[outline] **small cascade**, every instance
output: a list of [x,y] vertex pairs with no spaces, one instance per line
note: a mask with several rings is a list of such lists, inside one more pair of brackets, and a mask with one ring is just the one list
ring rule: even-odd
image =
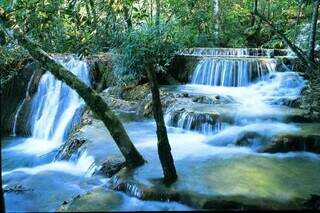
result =
[[211,114],[207,113],[193,112],[189,112],[183,108],[179,110],[171,110],[173,111],[167,113],[165,119],[168,126],[178,127],[184,129],[188,130],[192,130],[200,132],[204,134],[211,134],[216,133],[222,130],[225,126],[226,125],[220,121],[219,115]]
[[268,74],[274,71],[277,64],[275,59],[270,59],[266,60],[248,59],[232,59],[234,60],[226,59],[204,59],[199,62],[196,68],[192,77],[192,84],[199,84],[215,86],[227,86],[238,87],[249,86],[251,82],[257,79],[260,80],[264,80]]
[[225,56],[232,57],[266,57],[270,58],[276,56],[286,56],[292,53],[291,52],[290,50],[282,49],[273,49],[251,48],[191,48],[189,49],[185,49],[178,53],[178,55],[189,56],[210,57],[227,57]]
[[26,91],[26,94],[22,102],[18,106],[16,113],[14,117],[14,121],[12,135],[15,136],[16,136],[16,133],[17,121],[22,108],[24,105],[26,101],[30,99],[29,92],[35,73],[33,73],[28,83]]

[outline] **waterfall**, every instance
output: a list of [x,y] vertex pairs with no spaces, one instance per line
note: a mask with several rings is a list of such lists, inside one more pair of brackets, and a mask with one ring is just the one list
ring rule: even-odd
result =
[[185,49],[179,52],[178,55],[191,56],[201,56],[220,57],[224,57],[229,56],[234,58],[235,57],[247,57],[245,58],[252,57],[264,57],[271,58],[275,56],[287,56],[292,53],[292,51],[287,49],[273,49],[251,48],[191,48],[189,49]]
[[22,108],[26,101],[27,100],[31,97],[29,97],[29,92],[35,73],[33,73],[28,83],[25,96],[22,102],[18,106],[16,113],[14,117],[14,121],[12,135],[15,136],[16,136],[16,129],[18,117],[20,113]]
[[[31,120],[32,130],[32,137],[47,140],[52,140],[56,142],[62,142],[65,138],[73,122],[78,119],[84,106],[84,102],[76,92],[60,81],[55,79],[55,78],[50,72],[46,72],[41,78],[37,92],[33,100],[33,115]],[[90,85],[88,66],[86,63],[74,58],[66,58],[58,57],[54,59],[78,77],[81,80],[88,85]]]
[[[26,142],[15,147],[13,149],[22,151],[29,154],[43,155],[59,147],[66,139],[73,125],[80,120],[85,104],[82,98],[77,93],[64,83],[58,80],[48,71],[41,77],[35,97],[32,98],[31,115],[29,120],[31,128],[32,137],[27,139]],[[87,63],[83,62],[76,58],[70,56],[66,57],[56,56],[54,59],[75,75],[88,86],[90,86],[89,72]]]
[[232,59],[234,60],[220,58],[222,59],[205,59],[200,61],[197,66],[192,77],[192,84],[199,84],[215,86],[225,86],[240,87],[247,86],[253,81],[257,79],[260,80],[265,80],[266,75],[274,71],[276,66],[276,60],[272,59],[265,60],[249,59]]

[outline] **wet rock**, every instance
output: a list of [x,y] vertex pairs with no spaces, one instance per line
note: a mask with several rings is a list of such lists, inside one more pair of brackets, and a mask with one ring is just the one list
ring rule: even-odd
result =
[[121,169],[125,166],[125,161],[123,157],[119,156],[120,157],[112,157],[108,159],[104,162],[102,164],[100,169],[94,172],[94,174],[100,174],[104,175],[109,178],[113,176],[115,174]]
[[32,102],[32,96],[36,93],[38,84],[43,72],[40,68],[39,64],[32,59],[27,59],[21,62],[21,66],[17,72],[18,74],[13,77],[1,86],[1,122],[2,132],[11,134],[13,126],[15,114],[19,106],[22,102],[25,97],[27,88],[32,75],[34,74],[29,90],[29,96],[22,107],[18,117],[16,131],[17,134],[26,136],[31,135],[31,129],[30,124],[28,121],[30,114]]
[[320,135],[283,135],[279,136],[274,136],[271,140],[266,146],[259,149],[258,151],[261,152],[275,153],[280,152],[301,151],[306,151],[315,153],[320,154]]
[[104,94],[101,95],[101,96],[111,109],[118,111],[136,111],[137,107],[138,107],[138,103],[135,101],[129,101],[118,98],[112,97],[113,96],[108,96]]
[[174,57],[169,67],[168,72],[169,73],[170,73],[173,78],[180,82],[185,83],[189,82],[191,79],[194,69],[199,61],[201,60],[201,58],[195,57],[186,57],[177,55],[177,56]]
[[314,194],[310,195],[310,198],[303,204],[305,208],[315,210],[320,210],[320,195],[315,195]]
[[119,86],[111,86],[113,87],[109,87],[102,92],[101,94],[104,94],[106,96],[112,96],[117,98],[121,98],[121,93],[122,95],[123,88]]
[[207,127],[213,131],[217,125],[221,124],[220,115],[217,113],[212,113],[198,112],[190,111],[184,108],[174,110],[170,112],[169,116],[168,125],[176,127],[179,127],[190,130],[197,130],[201,131],[204,127],[205,124],[210,125]]
[[123,202],[123,199],[121,195],[115,192],[109,191],[106,190],[102,188],[99,188],[92,191],[82,195],[79,195],[72,199],[71,201],[67,202],[66,201],[56,210],[59,212],[83,212],[96,211],[94,212],[100,211],[104,212],[109,211],[113,211],[117,209]]
[[[145,98],[145,99],[140,102],[137,110],[137,114],[143,115],[145,117],[153,117],[153,110],[152,95],[150,92]],[[160,90],[160,98],[163,112],[165,112],[167,108],[168,108],[174,104],[177,100],[173,94],[171,93],[166,92],[162,90]]]
[[26,188],[23,186],[19,184],[16,185],[3,187],[5,188],[3,189],[5,193],[8,192],[14,192],[16,193],[28,191],[32,191],[34,189],[30,189]]
[[263,141],[265,138],[262,134],[257,132],[251,131],[247,131],[245,132],[241,135],[240,136],[237,140],[235,144],[241,146],[252,146],[254,142],[253,139],[260,139],[260,141]]
[[77,134],[73,135],[72,135],[66,143],[59,149],[58,153],[55,158],[57,160],[68,160],[72,158],[76,158],[80,156],[74,156],[78,153],[79,155],[80,151],[80,149],[87,141],[87,139],[85,138],[77,138]]
[[108,87],[113,86],[116,84],[116,77],[113,72],[112,69],[113,64],[112,63],[112,54],[110,53],[103,53],[101,54],[96,54],[86,58],[86,60],[90,67],[90,73],[92,81],[92,87],[99,92]]
[[226,104],[234,102],[234,101],[231,97],[225,96],[216,95],[215,97],[211,98],[212,97],[202,96],[196,96],[192,98],[193,103],[194,102],[206,104]]
[[130,87],[123,88],[123,91],[121,97],[122,98],[126,100],[136,101],[140,101],[146,98],[151,92],[149,83],[144,84]]
[[109,187],[114,190],[121,191],[131,196],[133,196],[143,200],[166,201],[173,201],[190,206],[197,209],[228,210],[261,209],[265,209],[265,206],[261,206],[250,204],[255,202],[250,200],[250,199],[242,197],[230,196],[210,196],[196,193],[190,191],[176,190],[174,186],[167,186],[162,183],[158,181],[154,181],[153,185],[146,185],[133,178],[134,171],[128,168],[124,168],[111,178]]
[[271,102],[271,104],[276,105],[281,105],[295,108],[299,108],[301,106],[302,102],[302,98],[295,99],[285,98],[278,98],[280,99],[276,99]]

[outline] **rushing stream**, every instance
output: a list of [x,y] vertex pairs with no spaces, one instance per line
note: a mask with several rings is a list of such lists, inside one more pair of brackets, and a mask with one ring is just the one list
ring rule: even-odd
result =
[[[221,51],[216,50],[215,57],[201,60],[196,67],[189,84],[165,86],[164,90],[175,93],[186,93],[190,96],[201,96],[207,98],[200,102],[192,102],[182,99],[167,110],[165,118],[168,129],[168,134],[179,177],[178,182],[173,186],[178,190],[188,190],[207,195],[238,195],[263,200],[273,200],[270,205],[279,206],[273,199],[281,203],[296,198],[303,198],[313,193],[320,194],[320,155],[304,152],[296,152],[269,154],[257,152],[262,148],[276,135],[286,133],[296,133],[304,130],[307,125],[293,122],[289,118],[300,110],[291,107],[287,102],[299,98],[305,82],[302,77],[274,59],[268,58],[270,51],[253,56],[247,52],[237,50]],[[8,188],[21,185],[24,192],[5,192],[6,211],[55,211],[66,200],[106,184],[107,179],[98,175],[92,175],[95,169],[106,157],[119,153],[108,132],[100,121],[83,128],[81,134],[92,142],[81,151],[79,156],[68,161],[54,160],[59,148],[66,140],[72,128],[80,119],[85,106],[83,100],[67,86],[54,78],[48,71],[41,78],[37,92],[32,100],[32,112],[29,120],[33,135],[29,138],[13,136],[3,138],[1,145],[3,188]],[[153,120],[134,120],[123,123],[130,137],[148,162],[136,173],[136,177],[147,182],[151,179],[159,178],[162,174],[159,161],[157,157],[155,125]],[[191,208],[175,202],[142,201],[124,194],[106,189],[106,192],[97,191],[98,196],[106,196],[105,205],[96,207],[106,210],[186,210]],[[90,85],[90,77],[87,64],[74,57],[54,58],[88,85]],[[15,117],[19,116],[19,109]],[[219,58],[219,54],[224,56]]]

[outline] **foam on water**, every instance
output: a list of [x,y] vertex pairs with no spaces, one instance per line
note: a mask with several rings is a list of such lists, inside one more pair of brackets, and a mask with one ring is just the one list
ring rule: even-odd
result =
[[212,144],[216,146],[225,146],[229,144],[234,144],[247,135],[245,134],[252,134],[255,136],[270,138],[274,135],[287,131],[297,131],[300,129],[299,128],[292,124],[287,124],[278,122],[274,122],[266,121],[268,122],[255,123],[242,126],[231,126],[223,130],[215,135],[208,137],[208,143]]
[[92,168],[94,163],[94,159],[92,156],[88,156],[86,152],[84,152],[78,160],[77,162],[62,161],[58,161],[47,164],[40,165],[35,167],[30,167],[18,168],[10,171],[4,172],[2,174],[3,176],[8,175],[15,172],[21,172],[26,173],[32,175],[45,171],[55,171],[68,173],[74,175],[85,175],[90,176],[93,172],[94,170],[90,168]]
[[188,84],[180,87],[180,91],[193,93],[205,95],[209,96],[214,96],[218,94],[224,96],[228,96],[232,97],[239,106],[237,108],[237,112],[241,114],[245,114],[255,116],[279,112],[279,107],[273,106],[272,103],[274,103],[280,98],[297,99],[300,95],[301,91],[305,85],[304,80],[297,73],[293,72],[274,72],[264,78],[267,80],[261,81],[246,87],[235,87],[213,86],[204,85]]

